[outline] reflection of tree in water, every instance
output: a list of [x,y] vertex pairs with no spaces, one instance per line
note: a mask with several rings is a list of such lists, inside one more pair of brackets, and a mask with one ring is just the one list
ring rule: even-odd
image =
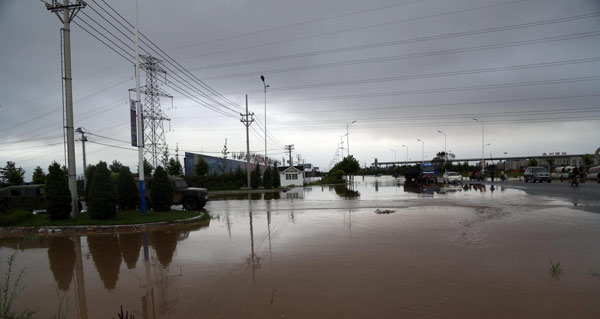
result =
[[264,195],[264,199],[267,200],[277,200],[281,198],[280,192],[272,192],[268,193],[265,193]]
[[129,233],[125,234],[119,234],[119,240],[120,246],[123,259],[126,264],[128,269],[133,269],[136,265],[139,257],[140,251],[142,244],[142,237],[141,233]]
[[333,186],[335,193],[339,196],[345,198],[354,198],[360,196],[360,192],[349,189],[346,185],[336,185],[334,186]]
[[261,200],[262,198],[262,193],[251,193],[250,196],[251,199],[254,200]]
[[73,277],[76,255],[75,250],[75,246],[72,240],[68,237],[64,237],[51,237],[48,250],[48,256],[50,267],[59,289],[64,291],[68,291]]
[[159,261],[163,267],[167,267],[171,263],[177,244],[179,238],[180,232],[175,230],[158,230],[149,233],[150,243],[156,252],[157,257]]
[[121,256],[118,236],[116,235],[89,235],[87,238],[88,246],[93,260],[100,277],[103,282],[106,289],[110,290],[115,289],[121,263]]

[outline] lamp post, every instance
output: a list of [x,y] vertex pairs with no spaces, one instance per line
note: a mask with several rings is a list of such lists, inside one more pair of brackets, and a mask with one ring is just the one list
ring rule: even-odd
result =
[[447,139],[446,132],[444,132],[439,130],[436,132],[443,134],[444,136],[445,145],[444,150],[445,158],[443,159],[447,160]]
[[505,173],[507,171],[506,167],[507,169],[507,152],[504,152],[505,158],[504,169]]
[[406,145],[402,145],[402,147],[406,148],[406,164],[408,165],[409,156],[408,155],[408,146]]
[[483,175],[485,171],[484,158],[484,122],[476,118],[473,118],[473,120],[481,123],[482,141],[482,154],[481,167],[481,171],[482,175]]
[[424,164],[424,142],[425,144],[424,140],[418,139],[416,140],[419,141],[422,143],[422,164]]
[[397,154],[396,150],[392,149],[391,148],[392,153],[393,151],[395,155],[394,156],[394,166],[396,163],[397,159],[396,154]]
[[347,139],[347,151],[348,155],[350,155],[349,140],[349,126],[357,122],[357,120],[353,120],[351,123],[347,123],[347,135],[346,133]]
[[268,167],[267,150],[267,113],[266,109],[267,103],[267,89],[270,85],[266,85],[264,75],[261,75],[261,79],[263,83],[264,89],[264,119],[265,139],[265,171]]

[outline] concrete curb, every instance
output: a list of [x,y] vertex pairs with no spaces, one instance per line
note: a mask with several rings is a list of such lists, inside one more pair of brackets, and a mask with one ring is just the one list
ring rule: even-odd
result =
[[0,238],[19,237],[34,234],[47,236],[50,235],[80,235],[102,233],[112,233],[137,232],[149,230],[153,230],[165,227],[199,223],[210,223],[210,219],[201,219],[206,216],[202,213],[201,215],[186,219],[148,223],[119,225],[85,225],[63,226],[43,226],[21,227],[0,227]]

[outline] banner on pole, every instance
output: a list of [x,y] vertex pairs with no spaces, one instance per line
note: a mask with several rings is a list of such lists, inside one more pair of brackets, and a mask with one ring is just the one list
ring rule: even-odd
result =
[[138,145],[137,140],[137,118],[136,107],[136,103],[134,100],[130,100],[130,118],[131,126],[130,124],[131,130],[131,145],[135,147],[139,146]]

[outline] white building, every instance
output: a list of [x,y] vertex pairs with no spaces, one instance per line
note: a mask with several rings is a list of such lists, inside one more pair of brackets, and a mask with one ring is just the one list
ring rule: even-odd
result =
[[302,186],[304,183],[304,166],[289,166],[287,167],[283,167],[279,168],[280,180],[282,187],[293,186]]

